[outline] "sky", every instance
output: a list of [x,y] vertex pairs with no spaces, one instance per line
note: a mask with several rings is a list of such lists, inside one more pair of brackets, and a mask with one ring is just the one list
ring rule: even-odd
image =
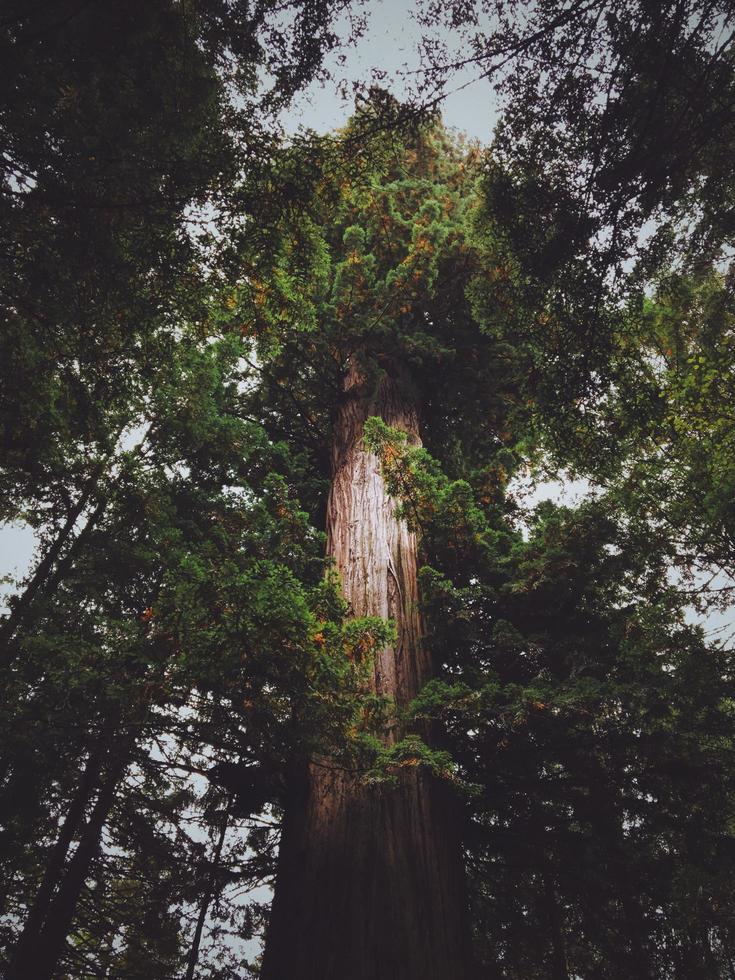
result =
[[[350,83],[369,81],[373,67],[386,72],[390,78],[379,83],[399,98],[406,96],[420,66],[418,45],[422,31],[414,19],[415,0],[371,0],[364,6],[368,19],[366,32],[355,47],[348,49],[346,66],[338,66],[336,54],[328,60],[327,68],[333,73],[335,82],[345,81],[349,90]],[[489,81],[480,78],[478,69],[469,69],[457,73],[450,81],[442,111],[445,123],[484,143],[489,143],[497,117],[496,102]],[[283,120],[287,130],[293,132],[301,125],[319,132],[327,132],[344,124],[352,111],[352,100],[341,97],[331,81],[323,86],[315,82],[296,101],[293,107]]]

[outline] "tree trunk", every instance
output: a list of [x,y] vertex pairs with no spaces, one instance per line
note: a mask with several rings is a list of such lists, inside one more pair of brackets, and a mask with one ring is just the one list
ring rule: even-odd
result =
[[554,980],[569,980],[564,932],[564,928],[561,911],[551,871],[547,871],[542,876],[544,897],[551,941],[550,970],[550,977]]
[[49,854],[39,888],[30,907],[14,950],[10,976],[25,964],[38,948],[39,938],[55,892],[61,883],[69,850],[84,817],[85,810],[90,800],[98,789],[106,744],[101,736],[94,745],[87,760],[81,779],[60,827],[57,839]]
[[625,818],[619,791],[614,788],[619,785],[623,775],[592,760],[594,767],[594,779],[590,780],[590,804],[593,808],[591,813],[598,830],[602,832],[607,856],[607,868],[604,877],[611,890],[611,895],[619,901],[622,912],[621,926],[627,941],[616,950],[619,970],[632,980],[650,980],[655,972],[652,962],[649,933],[643,906],[644,896],[640,883],[635,880],[631,863],[630,851],[625,838]]
[[48,907],[46,919],[35,946],[17,951],[5,980],[53,980],[68,935],[75,917],[79,898],[85,881],[89,875],[92,864],[101,846],[102,831],[113,804],[117,789],[127,767],[128,754],[114,762],[100,786],[99,794],[81,834],[77,847],[67,866],[59,887]]
[[[312,761],[292,791],[284,825],[274,899],[261,975],[264,980],[455,980],[465,980],[470,974],[469,933],[466,923],[461,854],[454,827],[452,801],[446,788],[418,769],[403,769],[396,787],[365,787],[354,774]],[[332,451],[333,478],[327,512],[328,549],[340,574],[344,593],[355,616],[374,615],[395,620],[398,642],[376,654],[373,681],[375,692],[393,697],[400,706],[411,699],[431,673],[430,657],[423,643],[418,605],[416,536],[395,517],[395,503],[387,494],[377,458],[362,447],[363,422],[372,414],[407,433],[411,443],[419,443],[417,409],[399,381],[386,376],[372,392],[353,366],[346,377],[344,399],[335,423]],[[393,729],[384,736],[392,741],[399,734]]]
[[230,810],[229,802],[222,821],[218,839],[213,852],[211,863],[210,879],[207,883],[198,914],[192,944],[187,962],[187,967],[184,980],[194,980],[199,954],[201,940],[210,904],[216,892],[217,886],[217,876],[219,872],[220,862],[229,822]]
[[[0,624],[0,661],[4,667],[12,663],[13,651],[10,642],[37,595],[42,592],[53,567],[72,535],[76,523],[95,492],[102,469],[101,462],[95,468],[76,502],[67,515],[67,519],[25,586],[24,591],[13,601],[10,612]],[[101,515],[104,505],[98,505],[88,523],[94,525]]]

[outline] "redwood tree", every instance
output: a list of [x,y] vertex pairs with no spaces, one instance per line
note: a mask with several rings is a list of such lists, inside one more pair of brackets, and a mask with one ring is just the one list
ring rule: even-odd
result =
[[[437,978],[469,976],[469,950],[457,825],[446,788],[407,758],[389,784],[376,789],[355,772],[322,759],[310,760],[291,785],[282,839],[276,888],[262,977],[356,978],[391,977]],[[388,494],[377,457],[363,446],[363,422],[376,415],[419,442],[419,424],[415,397],[405,381],[386,372],[373,386],[352,361],[345,371],[345,394],[335,419],[332,442],[333,475],[327,508],[328,553],[333,559],[353,615],[389,618],[396,625],[395,641],[375,654],[370,689],[395,703],[396,712],[415,697],[432,672],[418,608],[417,537],[396,514],[396,504]],[[391,710],[383,736],[390,744],[401,737],[400,722]]]
[[[514,49],[530,53],[493,158],[450,138],[435,118],[411,130],[402,109],[374,90],[341,134],[283,144],[269,125],[259,67],[275,71],[277,105],[311,76],[335,41],[325,15],[350,3],[281,3],[158,1],[109,11],[87,3],[14,4],[0,31],[15,82],[0,120],[9,147],[2,196],[8,248],[0,269],[3,306],[2,513],[34,522],[43,553],[0,628],[6,646],[0,686],[3,958],[9,976],[241,977],[248,971],[244,949],[266,911],[238,908],[233,893],[276,878],[262,974],[266,979],[398,977],[613,980],[733,976],[734,767],[733,653],[685,621],[687,593],[671,586],[670,568],[694,555],[732,563],[732,280],[713,268],[707,247],[693,279],[686,264],[640,307],[616,305],[607,272],[621,263],[644,215],[701,212],[705,246],[728,231],[712,220],[730,185],[728,49],[702,62],[699,34],[720,23],[717,3],[690,25],[687,3],[637,33],[608,3],[533,6],[546,28]],[[526,509],[508,480],[538,449],[539,436],[595,475],[623,477],[584,506]],[[603,23],[618,59],[621,93],[589,129],[600,89],[587,86],[574,37],[578,13],[584,42]],[[219,236],[191,229],[191,204],[216,204]],[[564,70],[534,72],[558,26]],[[677,64],[707,81],[692,103],[674,83]],[[671,94],[656,113],[633,111],[652,83]],[[659,59],[658,39],[683,37],[678,60]],[[679,133],[717,135],[694,155]],[[139,425],[147,435],[132,451],[120,435]]]
[[[378,92],[358,112],[337,147],[324,147],[324,178],[314,200],[314,224],[285,259],[308,255],[312,273],[279,301],[290,304],[289,332],[279,330],[278,301],[264,309],[258,281],[250,281],[257,313],[250,327],[262,338],[263,394],[279,434],[307,418],[313,433],[315,462],[330,480],[325,516],[327,547],[352,616],[378,616],[393,622],[396,639],[376,655],[366,692],[382,702],[384,718],[379,744],[372,748],[381,765],[366,775],[367,760],[350,768],[326,758],[305,759],[295,765],[289,784],[274,901],[262,970],[265,978],[468,977],[473,971],[459,835],[458,802],[434,732],[426,726],[406,724],[404,712],[438,668],[425,641],[418,591],[419,536],[397,512],[398,503],[387,490],[379,459],[365,446],[364,425],[373,416],[404,433],[411,446],[427,439],[445,443],[445,459],[459,450],[468,463],[477,447],[497,443],[503,393],[492,343],[476,330],[464,291],[475,264],[467,234],[476,152],[453,144],[437,120],[403,137],[373,132],[377,118],[392,107]],[[480,424],[455,425],[481,398],[486,408]]]

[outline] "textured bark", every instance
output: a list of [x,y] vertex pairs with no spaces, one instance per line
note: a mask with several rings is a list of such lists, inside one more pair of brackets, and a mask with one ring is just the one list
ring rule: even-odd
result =
[[[469,951],[460,849],[453,831],[452,802],[443,786],[415,768],[403,771],[396,788],[366,788],[354,774],[314,761],[294,784],[284,826],[275,893],[262,970],[262,980],[464,980],[470,975]],[[328,548],[339,571],[345,595],[355,616],[375,615],[396,620],[397,644],[380,651],[375,660],[373,688],[403,704],[415,695],[431,671],[430,659],[422,640],[422,626],[417,603],[417,544],[414,534],[396,518],[396,505],[386,492],[378,459],[362,447],[363,422],[374,414],[419,442],[417,410],[403,386],[386,376],[375,391],[369,391],[354,367],[346,376],[345,397],[336,420],[332,452],[333,478],[327,513]],[[391,728],[385,739],[393,739],[399,734]]]

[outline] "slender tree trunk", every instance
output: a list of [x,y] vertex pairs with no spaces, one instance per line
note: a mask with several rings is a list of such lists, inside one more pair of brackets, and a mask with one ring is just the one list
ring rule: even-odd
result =
[[101,737],[93,747],[87,760],[82,776],[59,829],[58,837],[49,855],[41,882],[29,910],[15,948],[11,970],[18,963],[22,965],[37,947],[41,931],[55,893],[61,882],[68,853],[74,838],[83,820],[85,809],[98,788],[102,770],[105,746]]
[[[63,526],[34,571],[23,592],[13,603],[10,613],[0,624],[0,647],[6,647],[2,654],[2,664],[8,663],[12,658],[12,652],[8,646],[14,634],[23,620],[35,598],[42,590],[56,561],[72,535],[75,524],[88,504],[96,488],[102,468],[101,463],[95,469],[81,493],[78,500],[71,509]],[[92,519],[96,522],[102,510],[98,506]]]
[[612,881],[613,892],[620,903],[627,942],[618,951],[620,967],[631,980],[651,980],[654,970],[652,965],[648,931],[642,901],[641,888],[637,887],[631,872],[631,860],[624,829],[625,823],[623,810],[618,793],[614,790],[618,777],[607,771],[600,765],[597,772],[597,781],[590,786],[590,796],[596,811],[596,820],[603,829],[609,861],[608,874]]
[[17,951],[5,980],[53,980],[64,948],[64,944],[76,914],[79,897],[101,844],[102,831],[113,804],[117,789],[127,767],[128,757],[126,752],[124,758],[119,758],[112,763],[100,786],[99,793],[88,820],[83,829],[77,847],[68,863],[62,880],[48,907],[46,918],[35,945]]
[[204,926],[211,901],[215,893],[216,887],[216,877],[227,832],[229,820],[230,806],[228,805],[222,823],[211,861],[211,878],[207,885],[200,907],[191,948],[188,959],[185,980],[194,980]]
[[[466,923],[461,853],[454,829],[452,802],[446,789],[422,771],[404,769],[395,788],[365,787],[354,774],[312,762],[293,789],[285,820],[274,899],[261,976],[265,980],[463,980],[470,975],[469,932]],[[395,516],[395,503],[387,494],[377,458],[362,447],[363,422],[369,415],[379,415],[389,424],[406,432],[413,443],[419,442],[417,410],[400,382],[386,376],[371,393],[353,366],[346,379],[344,400],[336,420],[332,450],[333,478],[327,514],[328,550],[333,557],[354,616],[375,615],[395,620],[398,642],[376,654],[373,682],[375,691],[405,704],[432,673],[418,610],[416,537]],[[387,740],[399,734],[389,730]]]
[[555,886],[551,872],[545,872],[543,876],[544,903],[545,903],[551,941],[550,976],[553,980],[569,980],[563,921]]

